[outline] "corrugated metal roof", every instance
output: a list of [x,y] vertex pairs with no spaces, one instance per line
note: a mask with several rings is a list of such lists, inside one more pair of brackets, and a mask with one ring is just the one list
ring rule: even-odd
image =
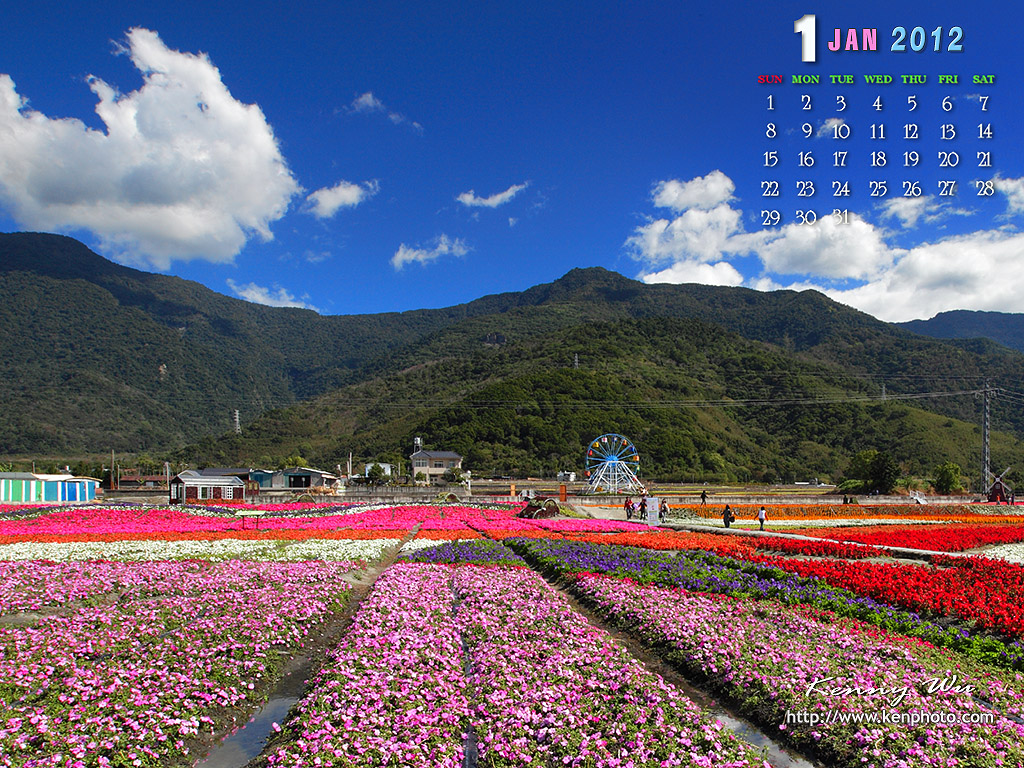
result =
[[31,473],[19,472],[2,472],[0,475],[0,479],[13,480],[32,480],[39,479]]

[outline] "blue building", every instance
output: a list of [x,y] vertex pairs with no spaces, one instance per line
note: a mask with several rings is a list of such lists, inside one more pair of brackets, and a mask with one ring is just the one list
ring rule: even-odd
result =
[[57,503],[95,501],[99,480],[92,478],[77,477],[70,475],[60,475],[14,472],[2,472],[0,476],[0,503]]

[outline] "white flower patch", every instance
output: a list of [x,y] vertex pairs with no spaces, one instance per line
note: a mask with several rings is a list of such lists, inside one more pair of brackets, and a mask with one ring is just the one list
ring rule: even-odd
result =
[[379,560],[387,549],[398,544],[399,539],[347,540],[254,540],[218,539],[216,540],[89,542],[36,543],[24,542],[0,546],[0,560],[41,560],[62,561],[96,559],[121,560],[153,560],[186,559],[222,560],[233,559],[285,561],[324,560],[335,561],[363,560],[369,562]]
[[1024,543],[1014,543],[1012,544],[998,545],[984,550],[978,554],[985,557],[1004,560],[1013,563],[1024,564]]
[[313,539],[290,542],[279,559],[300,561],[313,560],[336,561],[361,560],[368,562],[374,562],[380,560],[388,550],[397,546],[401,539],[386,538],[369,540],[329,539]]

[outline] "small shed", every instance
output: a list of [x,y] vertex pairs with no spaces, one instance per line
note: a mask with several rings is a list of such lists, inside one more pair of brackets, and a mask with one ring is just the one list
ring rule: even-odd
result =
[[340,480],[336,475],[317,469],[305,467],[289,467],[282,471],[287,489],[299,489],[315,487],[332,487]]
[[170,503],[186,503],[198,501],[217,500],[244,500],[246,486],[242,479],[234,475],[220,475],[204,474],[200,471],[192,470],[186,470],[172,479],[170,485]]

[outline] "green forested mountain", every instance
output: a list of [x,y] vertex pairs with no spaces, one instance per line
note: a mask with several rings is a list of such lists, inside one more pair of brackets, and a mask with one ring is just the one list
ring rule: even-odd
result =
[[[622,432],[638,444],[647,476],[689,478],[836,477],[852,453],[869,448],[890,451],[909,471],[926,471],[949,458],[971,471],[980,461],[980,402],[969,394],[984,380],[1013,391],[1024,378],[1024,356],[986,340],[948,341],[926,338],[841,305],[814,291],[769,293],[698,285],[645,285],[601,268],[577,269],[552,283],[444,309],[359,316],[321,316],[309,310],[269,308],[225,297],[195,283],[111,264],[70,238],[41,234],[0,235],[0,400],[0,455],[165,452],[198,463],[273,463],[297,453],[322,466],[343,463],[350,450],[361,459],[406,456],[414,434],[433,446],[459,450],[477,473],[531,473],[580,468],[585,443],[605,431]],[[1021,465],[1024,416],[998,398],[993,406],[993,462]],[[243,435],[227,434],[234,407],[242,411]]]
[[928,320],[915,320],[898,324],[903,328],[922,335],[943,339],[962,339],[987,338],[1019,352],[1024,352],[1024,314],[987,311],[956,310],[940,313]]

